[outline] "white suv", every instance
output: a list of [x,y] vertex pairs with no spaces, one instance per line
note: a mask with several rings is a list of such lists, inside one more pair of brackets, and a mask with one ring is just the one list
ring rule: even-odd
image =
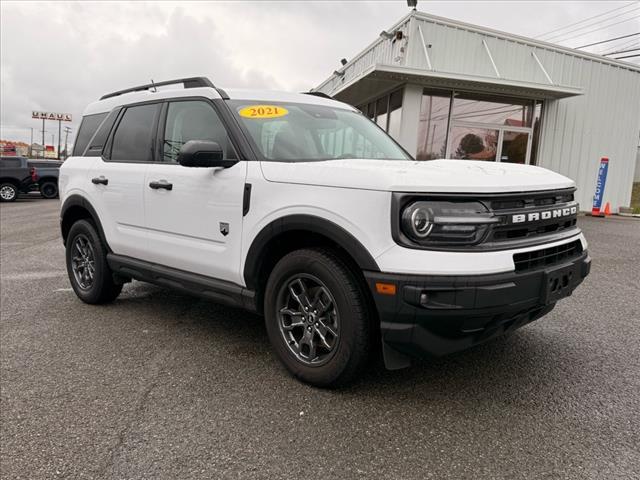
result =
[[219,89],[206,78],[197,77],[136,87],[106,95],[86,109],[73,153],[61,169],[61,228],[71,285],[80,299],[91,304],[113,301],[130,279],[155,283],[263,314],[272,346],[288,370],[301,380],[320,386],[344,385],[360,371],[370,353],[381,350],[388,369],[408,366],[412,355],[444,355],[512,331],[548,313],[559,299],[568,296],[590,271],[586,241],[576,225],[578,206],[574,201],[574,182],[558,174],[535,166],[457,160],[416,161],[388,135],[353,107],[320,95]]

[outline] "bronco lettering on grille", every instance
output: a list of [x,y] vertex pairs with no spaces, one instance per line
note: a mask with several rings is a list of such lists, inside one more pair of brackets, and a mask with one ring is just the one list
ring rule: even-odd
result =
[[530,222],[555,218],[560,218],[577,214],[577,206],[573,206],[569,207],[542,211],[533,212],[525,214],[518,214],[512,215],[512,223],[517,223]]

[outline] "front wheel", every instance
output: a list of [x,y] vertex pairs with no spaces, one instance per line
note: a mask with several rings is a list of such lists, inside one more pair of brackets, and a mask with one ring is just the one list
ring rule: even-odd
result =
[[344,385],[353,379],[362,369],[366,363],[369,352],[371,331],[366,298],[361,284],[345,263],[331,251],[322,249],[305,249],[292,252],[280,260],[270,275],[265,292],[265,307],[266,327],[271,342],[278,356],[287,369],[300,380],[320,387],[335,387]]
[[18,196],[18,189],[14,184],[10,183],[2,183],[0,186],[0,201],[7,202],[11,202],[16,200]]
[[122,289],[122,285],[114,282],[113,275],[107,263],[106,256],[106,250],[93,224],[86,220],[80,220],[73,224],[69,232],[66,243],[66,260],[68,275],[73,289],[78,297],[87,304],[98,304],[111,302],[118,296]]

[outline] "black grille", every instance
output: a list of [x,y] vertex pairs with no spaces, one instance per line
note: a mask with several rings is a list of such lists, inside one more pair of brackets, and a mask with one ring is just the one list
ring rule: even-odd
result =
[[494,211],[520,209],[535,207],[553,206],[553,205],[572,202],[574,199],[574,192],[560,191],[554,192],[534,193],[518,195],[518,198],[513,198],[495,199],[491,201],[491,209]]
[[516,272],[529,271],[541,267],[553,265],[557,264],[569,259],[579,256],[583,251],[581,241],[577,240],[566,244],[522,253],[514,254],[513,257]]
[[[573,190],[557,190],[559,191],[525,193],[517,195],[510,195],[500,198],[491,199],[490,208],[496,215],[503,215],[506,219],[515,214],[525,214],[547,208],[551,209],[575,206]],[[494,226],[485,242],[506,242],[539,237],[545,235],[559,233],[563,231],[576,228],[577,219],[575,215],[568,217],[552,218],[545,220],[516,224],[506,222]]]
[[566,220],[552,222],[519,226],[520,225],[496,226],[491,234],[494,241],[505,241],[560,232],[564,230],[575,228],[577,221],[576,217]]

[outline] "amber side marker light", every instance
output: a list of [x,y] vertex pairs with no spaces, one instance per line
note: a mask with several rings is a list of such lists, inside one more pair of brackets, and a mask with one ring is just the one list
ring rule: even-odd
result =
[[396,285],[394,284],[388,283],[376,282],[376,290],[378,294],[387,295],[395,295],[396,293]]

